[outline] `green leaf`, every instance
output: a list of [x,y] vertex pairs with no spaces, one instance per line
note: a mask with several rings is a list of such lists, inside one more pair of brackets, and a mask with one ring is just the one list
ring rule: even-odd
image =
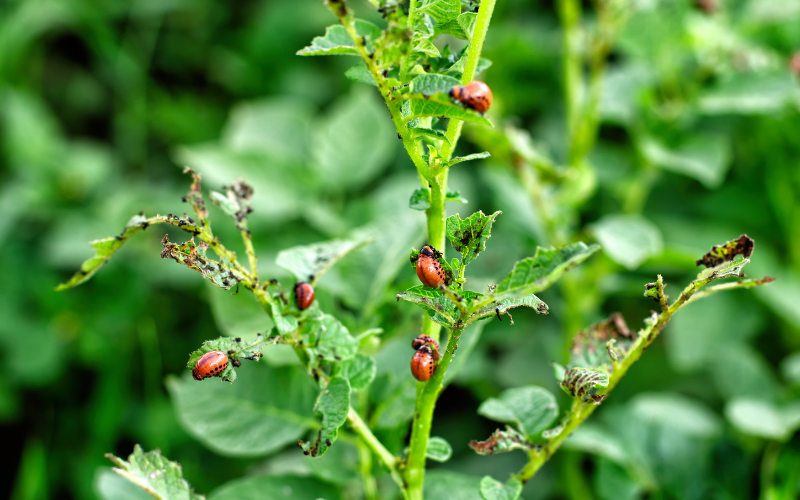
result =
[[700,402],[679,394],[671,393],[643,393],[634,397],[630,403],[635,413],[641,420],[678,430],[696,439],[719,437],[722,432],[722,427],[720,419],[716,413]]
[[461,162],[487,158],[492,155],[488,152],[480,152],[482,153],[477,153],[469,155],[462,157],[455,157],[445,163],[448,165],[448,167]]
[[111,468],[101,468],[96,470],[93,483],[93,488],[96,495],[99,500],[153,500],[153,496],[121,476],[113,472]]
[[[449,35],[461,39],[468,40],[468,36],[457,19],[452,19],[452,20],[435,25],[435,31],[436,35]],[[459,70],[463,72],[463,67]],[[463,56],[464,60],[467,56]]]
[[516,424],[519,431],[526,435],[529,440],[549,427],[558,415],[558,406],[554,395],[545,389],[537,386],[527,386],[504,390],[498,398],[489,398],[478,407],[478,414],[496,421]]
[[568,394],[579,399],[583,402],[589,402],[600,403],[606,397],[603,395],[597,395],[595,390],[600,389],[607,388],[609,384],[609,373],[600,369],[578,368],[571,368],[565,372],[563,381],[560,384],[561,388]]
[[475,452],[481,455],[491,455],[508,452],[515,450],[521,450],[527,452],[536,448],[536,445],[529,443],[527,437],[509,426],[504,430],[496,430],[487,440],[483,441],[471,440],[469,445]]
[[300,327],[304,342],[309,350],[313,351],[318,358],[340,361],[353,358],[358,351],[359,343],[350,333],[348,329],[336,318],[327,314],[309,319]]
[[417,8],[417,14],[428,14],[439,24],[448,22],[457,18],[461,12],[461,4],[460,0],[422,0]]
[[738,256],[732,262],[724,262],[715,267],[707,268],[699,273],[695,281],[712,281],[718,279],[730,277],[744,277],[743,268],[750,263],[750,260],[742,256]]
[[397,298],[411,302],[417,305],[426,311],[432,320],[451,329],[457,315],[457,307],[441,291],[421,285],[419,285],[397,294]]
[[457,17],[458,26],[459,25],[469,41],[473,39],[474,28],[477,21],[478,13],[468,12],[461,14]]
[[663,250],[663,240],[659,229],[651,222],[643,216],[634,214],[614,214],[605,216],[590,226],[590,230],[602,246],[605,253],[614,261],[631,270],[635,269],[649,257],[660,255]]
[[[312,41],[311,45],[297,52],[297,55],[306,56],[335,55],[359,55],[355,45],[343,26],[338,24],[326,28],[326,32],[324,36],[315,37]],[[374,40],[380,36],[380,29],[373,24],[367,21],[357,19],[354,24],[358,35],[366,38],[368,42],[367,49],[370,53],[374,50],[370,46]]]
[[747,259],[751,256],[754,249],[754,240],[743,233],[739,238],[732,240],[720,245],[713,246],[711,250],[695,263],[698,265],[703,265],[708,268],[720,265],[724,262],[730,262],[740,255]]
[[519,297],[542,291],[548,288],[565,273],[578,265],[600,249],[599,245],[592,245],[588,246],[580,242],[556,249],[554,248],[546,249],[538,247],[535,255],[517,262],[511,272],[495,289],[496,296],[501,300],[508,297]]
[[446,141],[448,144],[452,144],[449,139],[444,132],[440,130],[422,127],[410,127],[409,130],[412,134],[413,139],[414,138],[433,139]]
[[447,96],[443,94],[438,94],[425,98],[414,98],[415,93],[410,100],[404,102],[408,103],[407,107],[404,106],[403,121],[411,126],[416,126],[409,123],[419,118],[426,117],[441,117],[466,121],[492,126],[491,122],[479,113],[471,109],[463,107],[461,104],[455,103]]
[[159,449],[144,453],[141,447],[137,443],[133,452],[126,461],[111,454],[105,454],[105,457],[112,461],[117,467],[112,470],[139,486],[155,498],[167,500],[205,500],[205,495],[196,494],[191,486],[183,477],[182,469],[179,463],[170,461],[161,455]]
[[685,175],[695,179],[708,188],[716,188],[720,186],[730,166],[732,157],[730,142],[726,136],[700,133],[694,133],[688,140],[674,148],[670,148],[660,143],[654,138],[646,138],[641,141],[640,148],[644,156],[651,162],[666,170]]
[[486,242],[491,235],[491,228],[497,216],[503,212],[498,211],[489,216],[485,215],[482,211],[478,211],[463,221],[458,214],[451,216],[446,219],[446,231],[447,237],[454,249],[462,255],[462,264],[467,265],[474,259],[485,249]]
[[429,55],[433,57],[440,57],[440,53],[438,49],[429,39],[421,37],[416,37],[412,42],[412,51]]
[[350,395],[351,389],[349,381],[341,376],[333,376],[326,386],[322,388],[315,408],[316,412],[322,413],[323,418],[322,427],[315,441],[307,442],[298,442],[305,454],[314,457],[321,457],[338,438],[338,429],[345,423],[350,407]]
[[422,188],[418,188],[413,192],[411,197],[409,200],[409,208],[416,210],[423,211],[430,207],[430,190]]
[[139,213],[131,218],[125,227],[121,235],[114,237],[110,237],[92,241],[91,246],[95,249],[96,255],[83,263],[80,270],[68,281],[55,287],[55,291],[62,291],[79,285],[90,279],[113,255],[128,239],[140,231],[148,227],[144,213]]
[[348,79],[377,87],[377,83],[367,67],[363,62],[359,62],[359,63],[353,66],[346,70],[345,75]]
[[455,78],[439,74],[430,73],[421,75],[411,81],[409,91],[413,94],[421,94],[425,96],[432,96],[438,94],[447,94],[455,87],[461,85],[461,82]]
[[[209,352],[214,351],[220,351],[224,353],[228,356],[229,361],[245,359],[249,360],[258,361],[262,356],[261,350],[270,341],[270,337],[266,337],[262,334],[258,332],[255,342],[250,343],[244,342],[241,338],[225,337],[219,337],[218,339],[205,341],[199,349],[191,353],[187,366],[188,368],[193,369],[200,357]],[[234,368],[234,362],[229,362],[228,366],[218,375],[223,381],[232,382],[237,378]]]
[[797,97],[797,84],[788,71],[772,72],[755,72],[739,72],[732,74],[733,78],[723,79],[717,87],[709,90],[699,96],[699,111],[708,115],[718,115],[735,114],[754,115],[758,114],[769,115],[781,112]]
[[356,354],[353,358],[334,364],[334,375],[338,375],[348,379],[351,387],[353,391],[363,390],[369,387],[369,386],[375,378],[377,371],[377,367],[373,357],[360,354]]
[[489,318],[494,316],[500,318],[502,314],[507,313],[508,310],[518,307],[527,307],[532,309],[538,314],[549,314],[549,308],[546,303],[533,294],[524,297],[504,299],[490,304],[478,310],[470,316],[470,320],[475,320]]
[[522,484],[517,478],[511,478],[504,484],[487,475],[483,477],[480,483],[480,493],[483,500],[515,500],[521,497],[522,490]]
[[249,365],[236,384],[206,384],[194,380],[188,373],[180,379],[173,376],[168,377],[166,382],[178,420],[186,431],[213,451],[224,456],[254,457],[267,455],[295,442],[309,429],[319,429],[319,424],[312,416],[312,408],[318,390],[310,377],[298,366],[274,368],[265,363],[256,363]]
[[310,282],[313,287],[318,282],[320,277],[337,262],[350,252],[372,242],[372,237],[358,240],[334,240],[326,242],[294,247],[279,252],[276,260],[277,264],[293,273],[298,280]]
[[[600,368],[606,371],[610,372],[612,368],[612,354],[620,362],[627,356],[631,346],[635,341],[636,337],[626,324],[621,314],[615,313],[607,319],[594,324],[579,332],[575,335],[570,353],[569,368],[583,367],[588,368]],[[563,381],[563,374],[558,380]]]
[[443,463],[450,459],[453,451],[451,446],[444,438],[432,436],[429,440],[426,452],[426,457],[437,462]]
[[750,435],[782,441],[789,439],[800,426],[800,403],[796,402],[781,408],[769,402],[754,399],[738,398],[729,401],[725,408],[725,415],[728,421],[741,432]]
[[445,201],[454,201],[464,203],[468,203],[468,200],[462,196],[461,196],[460,192],[456,191],[451,192],[447,191]]
[[482,500],[479,491],[480,477],[439,469],[427,471],[424,486],[424,499],[469,500]]
[[286,335],[290,334],[298,329],[298,320],[295,316],[283,315],[290,310],[290,306],[279,300],[274,300],[268,305],[270,306],[271,316],[277,330],[280,335]]
[[337,487],[310,476],[274,475],[250,475],[229,482],[222,485],[209,495],[209,500],[317,500],[321,499],[330,500],[341,500],[341,495]]

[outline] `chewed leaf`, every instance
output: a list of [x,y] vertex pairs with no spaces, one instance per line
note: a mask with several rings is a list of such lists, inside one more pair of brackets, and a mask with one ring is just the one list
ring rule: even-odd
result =
[[314,286],[319,278],[338,261],[350,252],[373,241],[372,237],[358,240],[335,240],[309,245],[290,248],[279,252],[276,260],[277,264],[293,273],[298,280],[310,282]]
[[246,219],[248,214],[252,212],[250,205],[250,200],[253,195],[253,188],[242,181],[237,181],[226,187],[226,193],[224,194],[214,191],[210,193],[211,200],[222,209],[225,213],[234,218],[237,228],[242,231],[247,229]]
[[333,316],[325,314],[308,320],[302,325],[301,333],[308,350],[313,352],[319,358],[334,361],[349,360],[355,356],[359,346],[358,341],[352,336],[347,328]]
[[506,483],[502,483],[487,475],[482,478],[480,485],[480,494],[483,500],[515,500],[519,498],[522,492],[522,484],[517,478],[510,478]]
[[162,240],[163,249],[161,253],[162,258],[170,258],[183,265],[202,274],[204,278],[223,289],[230,289],[246,278],[235,270],[229,261],[223,257],[217,262],[210,259],[206,256],[208,245],[203,242],[196,245],[193,238],[181,244],[171,243],[167,234]]
[[148,493],[156,498],[169,499],[204,500],[205,496],[194,492],[193,488],[183,477],[181,465],[162,456],[159,450],[143,452],[141,445],[136,444],[133,452],[126,461],[111,454],[105,454],[105,457],[112,461],[116,466],[112,470],[143,489]]
[[121,246],[131,237],[140,231],[148,227],[147,220],[142,212],[132,217],[125,227],[121,235],[92,241],[91,244],[97,254],[83,263],[80,270],[71,279],[65,283],[58,285],[55,290],[60,291],[68,289],[79,285],[90,279],[99,268],[106,263]]
[[710,251],[697,261],[696,265],[703,265],[708,268],[716,266],[724,262],[734,260],[737,256],[741,255],[745,258],[749,258],[752,254],[754,247],[754,240],[743,233],[740,237],[735,240],[729,241],[721,245],[713,246]]
[[522,296],[543,291],[557,281],[564,273],[580,264],[601,248],[597,245],[588,246],[580,242],[563,247],[546,249],[539,247],[535,255],[517,262],[511,272],[495,289],[495,293],[499,299]]
[[584,402],[593,402],[597,404],[601,403],[606,396],[596,394],[597,389],[607,388],[609,384],[609,375],[606,371],[598,369],[578,368],[573,368],[566,371],[563,380],[560,385],[566,393]]
[[225,353],[230,361],[229,365],[218,375],[223,381],[232,382],[236,379],[236,372],[234,368],[240,364],[242,359],[248,360],[257,361],[262,357],[261,351],[265,345],[276,343],[278,337],[266,336],[258,332],[255,342],[249,343],[243,342],[241,338],[237,337],[220,337],[217,339],[205,341],[199,349],[191,353],[186,366],[191,369],[195,367],[200,357],[209,352],[214,351],[219,351]]
[[612,361],[620,361],[626,357],[629,350],[636,338],[627,326],[621,314],[615,313],[607,319],[592,325],[576,334],[574,338],[570,353],[569,368],[581,367],[600,368],[610,372],[612,368]]
[[[481,319],[496,317],[502,320],[502,314],[507,314],[508,310],[519,307],[527,307],[532,309],[538,314],[549,314],[549,308],[546,303],[533,294],[524,297],[504,299],[490,304],[476,311],[470,318]],[[513,318],[510,323],[513,324]]]
[[558,406],[554,395],[545,389],[537,386],[527,386],[504,390],[498,398],[490,398],[483,402],[478,409],[478,413],[485,417],[496,421],[515,424],[520,432],[524,434],[530,439],[548,428],[558,414]]
[[448,94],[454,87],[458,86],[462,83],[455,78],[439,74],[430,73],[421,75],[411,81],[409,90],[413,94],[421,94],[427,96],[432,96],[436,94]]
[[351,389],[349,381],[345,378],[340,376],[333,376],[326,386],[322,388],[314,410],[322,414],[323,420],[321,429],[318,433],[316,440],[311,442],[298,441],[298,445],[302,448],[305,454],[314,457],[322,456],[337,439],[338,435],[338,429],[345,423],[350,407],[350,395]]
[[507,427],[504,431],[497,429],[486,441],[479,441],[473,440],[469,442],[469,447],[473,449],[479,455],[493,455],[496,453],[503,453],[516,450],[528,451],[537,447],[531,444],[525,436],[511,427]]
[[454,249],[458,252],[462,254],[462,264],[467,265],[484,250],[486,242],[491,235],[491,230],[493,223],[498,215],[503,212],[498,211],[488,216],[479,211],[473,214],[465,220],[461,220],[460,216],[456,214],[447,218],[446,223],[446,231],[447,237]]
[[[297,55],[306,56],[333,55],[358,55],[355,44],[343,26],[338,24],[326,28],[326,32],[324,36],[315,37],[312,41],[311,45],[297,52]],[[364,37],[367,41],[367,49],[370,53],[375,49],[371,46],[376,38],[380,36],[380,29],[373,24],[367,21],[356,19],[355,26],[358,35]]]

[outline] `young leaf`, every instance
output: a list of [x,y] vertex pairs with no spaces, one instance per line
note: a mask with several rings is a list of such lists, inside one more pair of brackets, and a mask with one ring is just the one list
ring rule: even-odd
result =
[[318,358],[337,361],[350,359],[354,357],[359,347],[359,342],[350,334],[349,330],[334,317],[329,314],[325,314],[305,321],[301,328],[301,332],[304,341],[310,350],[313,350]]
[[461,39],[468,40],[468,36],[457,19],[453,19],[447,22],[438,24],[435,27],[435,31],[436,35],[449,35]]
[[409,201],[409,208],[416,210],[423,211],[430,207],[430,193],[428,189],[418,188],[413,192]]
[[417,37],[412,40],[412,51],[428,55],[434,57],[440,57],[440,53],[438,49],[429,39],[422,37]]
[[714,267],[726,262],[734,260],[737,256],[741,255],[745,258],[750,258],[754,249],[754,240],[743,233],[740,237],[735,240],[729,241],[721,245],[714,245],[711,250],[695,263],[698,265],[703,265],[707,268]]
[[322,427],[316,440],[312,442],[298,441],[298,445],[302,448],[304,453],[313,457],[322,456],[338,437],[338,429],[345,423],[350,407],[350,395],[351,389],[349,381],[345,378],[340,376],[334,376],[321,391],[314,410],[322,414],[323,418]]
[[486,242],[491,235],[491,228],[497,216],[503,212],[498,211],[491,215],[487,216],[482,211],[478,211],[463,221],[458,214],[448,217],[446,221],[446,231],[448,239],[455,250],[462,254],[462,264],[467,265],[484,250]]
[[[504,299],[490,304],[478,310],[470,316],[470,321],[494,317],[501,319],[501,315],[505,313],[510,309],[518,307],[528,307],[532,309],[538,314],[549,314],[549,308],[546,303],[533,294],[524,297]],[[510,323],[513,324],[513,319]]]
[[397,293],[397,300],[402,299],[414,303],[426,311],[432,320],[451,329],[457,315],[457,307],[441,291],[427,287],[423,285],[419,285],[409,289],[405,292]]
[[112,470],[140,487],[155,498],[165,500],[204,500],[206,496],[195,493],[193,488],[183,477],[182,469],[179,463],[170,461],[157,450],[144,453],[141,446],[136,444],[133,452],[126,461],[111,454],[105,454],[105,457],[112,461],[116,466]]
[[409,91],[413,94],[421,94],[427,96],[432,96],[436,94],[447,94],[455,87],[462,83],[458,80],[451,77],[439,74],[430,73],[421,75],[411,81]]
[[448,201],[454,201],[464,203],[468,203],[468,200],[461,195],[459,191],[454,191],[452,192],[448,192],[447,191],[445,200]]
[[556,249],[554,248],[546,249],[538,247],[535,255],[517,262],[511,272],[495,289],[496,296],[500,299],[527,295],[545,290],[561,277],[564,273],[580,264],[601,248],[597,245],[588,246],[580,242]]
[[83,263],[80,270],[71,279],[65,283],[58,285],[55,290],[60,291],[68,289],[79,285],[90,279],[113,255],[128,239],[140,231],[148,227],[147,219],[145,218],[144,213],[139,213],[131,218],[125,227],[121,235],[115,237],[111,237],[95,240],[90,243],[95,250],[96,255]]
[[161,253],[161,258],[170,258],[182,265],[201,273],[203,277],[220,288],[230,289],[246,278],[238,272],[234,270],[232,264],[223,256],[218,263],[206,257],[208,245],[201,241],[199,245],[194,243],[194,238],[179,245],[169,241],[168,234],[162,240],[163,249]]
[[537,447],[529,443],[525,435],[520,433],[511,427],[508,427],[504,430],[496,430],[487,440],[483,441],[471,440],[469,445],[475,452],[481,455],[492,455],[516,450],[529,451]]
[[426,455],[429,459],[442,463],[448,461],[452,455],[452,447],[444,438],[433,436],[429,439]]
[[[338,24],[326,28],[326,32],[324,36],[315,37],[312,41],[311,45],[297,52],[297,55],[306,56],[335,55],[358,55],[355,44],[343,26]],[[373,24],[367,21],[357,19],[354,24],[357,32],[361,37],[365,37],[367,41],[367,49],[370,53],[375,49],[371,46],[374,40],[380,36],[380,29]]]
[[461,14],[457,17],[457,21],[459,25],[465,34],[468,40],[472,40],[474,29],[477,19],[478,14],[471,12],[468,12]]
[[374,358],[360,354],[356,354],[353,358],[334,364],[334,375],[339,375],[349,380],[352,390],[356,391],[367,389],[375,378],[377,371],[377,367]]
[[596,389],[600,389],[608,387],[609,381],[609,375],[606,371],[598,369],[578,368],[573,368],[566,371],[563,380],[560,385],[566,393],[585,402],[592,401],[599,404],[605,397],[594,393]]
[[480,494],[483,500],[515,500],[520,497],[522,490],[522,484],[517,478],[511,478],[504,484],[487,475],[482,478],[480,485]]
[[621,314],[615,313],[607,319],[594,324],[576,334],[574,338],[570,353],[569,368],[581,367],[594,368],[599,368],[611,372],[613,355],[618,362],[626,357],[629,349],[635,340],[635,337],[626,324]]
[[193,369],[200,357],[209,352],[214,351],[219,351],[225,353],[230,361],[228,365],[218,376],[224,381],[233,382],[237,376],[234,368],[237,364],[237,360],[243,359],[257,361],[262,357],[262,348],[270,343],[275,343],[275,339],[270,336],[265,337],[262,333],[258,333],[255,341],[251,343],[247,343],[238,337],[219,337],[218,339],[205,341],[199,349],[191,353],[186,367]]
[[345,76],[349,79],[377,87],[377,84],[373,76],[363,62],[359,62],[359,63],[351,67],[345,72]]
[[448,161],[446,165],[451,166],[461,162],[487,158],[491,156],[491,154],[487,152],[478,153],[469,155],[462,157],[455,157]]
[[439,24],[448,22],[457,18],[461,12],[461,4],[460,0],[422,0],[417,8],[418,15],[424,13],[430,16]]
[[527,386],[504,390],[498,398],[491,398],[485,401],[479,406],[478,414],[490,419],[497,421],[515,424],[519,430],[530,439],[548,428],[558,415],[558,406],[554,395],[545,389],[535,386]]
[[372,237],[358,240],[334,240],[310,245],[293,247],[279,252],[276,260],[277,264],[293,273],[298,280],[309,282],[313,287],[317,283],[320,277],[337,262],[350,252],[373,241]]
[[663,239],[657,226],[643,216],[632,214],[615,214],[605,216],[591,226],[590,230],[602,246],[605,253],[614,261],[631,270],[636,268],[649,257],[660,255],[663,250]]
[[424,98],[420,99],[414,98],[406,102],[410,103],[403,119],[410,127],[414,126],[413,121],[419,118],[426,117],[441,117],[477,123],[488,126],[492,126],[491,122],[479,113],[454,102],[448,97],[442,94],[437,94],[426,99]]
[[408,129],[412,133],[412,137],[417,138],[430,139],[443,140],[450,144],[451,144],[450,140],[443,131],[435,129],[422,127],[413,127]]
[[319,424],[313,417],[311,412],[318,390],[313,381],[302,368],[294,366],[275,368],[266,363],[254,363],[247,371],[247,375],[239,379],[235,385],[200,383],[188,375],[181,378],[169,376],[166,382],[177,417],[183,428],[191,435],[213,451],[224,456],[258,457],[272,453],[294,442],[310,429],[319,430]]

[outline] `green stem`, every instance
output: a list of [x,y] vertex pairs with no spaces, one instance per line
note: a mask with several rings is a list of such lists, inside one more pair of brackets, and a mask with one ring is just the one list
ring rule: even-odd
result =
[[459,322],[454,328],[443,356],[432,378],[426,382],[419,382],[415,417],[413,425],[406,471],[406,478],[410,500],[422,500],[425,469],[426,455],[433,415],[437,399],[443,387],[443,382],[446,371],[452,359],[464,326]]
[[566,101],[566,109],[568,144],[569,149],[568,164],[576,167],[579,153],[578,140],[578,133],[580,125],[580,121],[583,81],[581,66],[580,43],[581,34],[580,29],[581,9],[580,0],[559,0],[558,7],[563,33],[562,45],[564,50],[562,71],[562,75]]
[[248,258],[250,270],[250,275],[253,280],[257,282],[258,280],[257,259],[252,241],[252,237],[250,232],[246,229],[240,231],[242,236],[245,249]]
[[392,478],[399,487],[405,500],[409,498],[406,491],[406,487],[402,477],[396,467],[396,458],[383,445],[374,435],[358,413],[351,407],[347,417],[351,427],[354,431],[381,461],[389,471]]

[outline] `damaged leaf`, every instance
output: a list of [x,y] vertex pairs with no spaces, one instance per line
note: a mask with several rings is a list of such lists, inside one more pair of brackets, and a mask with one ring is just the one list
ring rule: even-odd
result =
[[596,394],[596,390],[607,388],[609,384],[609,375],[606,371],[598,369],[580,368],[573,368],[566,371],[563,380],[560,385],[566,393],[584,402],[592,402],[599,404],[606,396]]
[[257,361],[262,357],[261,351],[265,345],[276,343],[278,338],[271,335],[265,337],[263,333],[258,333],[255,341],[250,343],[243,342],[240,337],[220,337],[217,339],[205,341],[199,349],[191,353],[186,367],[193,369],[200,357],[209,352],[214,351],[219,351],[225,353],[230,361],[228,365],[218,376],[223,380],[229,382],[233,382],[237,377],[236,372],[234,368],[240,366],[242,359],[248,360]]
[[140,445],[136,444],[133,452],[126,461],[109,453],[104,455],[117,466],[112,470],[143,489],[155,498],[166,499],[204,500],[206,496],[195,493],[191,485],[183,478],[182,467],[178,462],[174,462],[161,455],[159,450],[144,452]]
[[714,267],[724,262],[733,260],[741,254],[745,259],[751,257],[754,247],[754,240],[743,233],[739,238],[720,245],[713,246],[711,250],[695,263],[698,265],[703,265],[709,268]]
[[471,440],[469,445],[475,452],[481,455],[492,455],[517,450],[528,451],[539,448],[539,446],[531,444],[523,434],[508,426],[505,430],[496,430],[487,440],[483,441]]
[[322,414],[322,428],[318,431],[317,440],[310,442],[297,441],[304,454],[314,457],[321,457],[338,438],[338,429],[345,423],[350,407],[350,395],[351,389],[349,381],[345,378],[340,376],[335,376],[330,379],[326,387],[322,388],[314,410]]
[[326,314],[310,319],[303,323],[301,331],[305,343],[310,353],[315,355],[320,359],[335,361],[349,360],[355,356],[360,344],[350,333],[348,329],[333,316]]
[[558,406],[554,395],[545,389],[537,386],[527,386],[508,389],[502,392],[498,398],[489,398],[478,407],[478,414],[493,420],[516,425],[519,431],[531,439],[549,427],[558,415]]
[[219,262],[214,261],[205,256],[208,246],[204,241],[196,245],[193,238],[179,245],[169,241],[168,234],[162,240],[163,249],[161,253],[162,258],[170,258],[183,265],[202,274],[205,279],[224,289],[229,289],[245,279],[241,274],[234,270],[231,263],[225,257],[221,257]]
[[601,368],[607,371],[611,371],[612,363],[611,353],[619,360],[624,359],[634,341],[635,337],[626,324],[624,319],[620,313],[615,313],[605,320],[596,323],[577,333],[574,338],[570,353],[569,368],[583,367],[588,368]]
[[485,249],[486,242],[491,235],[491,229],[496,217],[503,212],[498,211],[489,216],[485,215],[481,210],[469,216],[466,220],[462,220],[458,214],[448,217],[446,221],[446,232],[448,239],[455,250],[462,254],[462,265],[467,265]]
[[222,209],[227,214],[235,219],[237,230],[242,231],[247,231],[247,223],[246,218],[252,211],[250,204],[250,200],[253,195],[253,188],[242,181],[238,181],[225,188],[225,195],[215,191],[210,192],[211,200]]
[[504,299],[500,301],[491,303],[475,312],[470,318],[471,321],[474,320],[489,318],[495,316],[502,321],[502,314],[508,315],[512,325],[514,323],[508,310],[518,307],[527,307],[532,309],[538,314],[549,314],[549,309],[546,303],[533,294],[524,297]]
[[201,225],[205,225],[208,217],[208,212],[205,206],[205,202],[203,198],[201,187],[201,174],[197,173],[187,166],[183,171],[184,174],[191,174],[193,181],[187,194],[183,199],[183,201],[189,201],[194,211],[197,215],[200,221]]
[[279,252],[276,260],[277,264],[293,273],[298,280],[309,282],[312,286],[316,285],[320,277],[335,264],[350,252],[372,242],[374,238],[365,238],[356,240],[337,240],[290,248]]

